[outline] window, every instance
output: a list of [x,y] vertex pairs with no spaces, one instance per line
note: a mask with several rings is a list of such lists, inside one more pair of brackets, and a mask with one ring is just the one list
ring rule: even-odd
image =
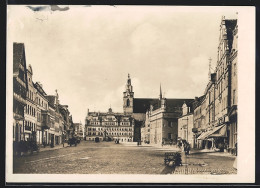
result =
[[236,74],[236,64],[234,64],[234,77]]
[[236,90],[233,90],[233,104],[235,104],[235,100]]
[[130,101],[131,100],[127,99],[126,104],[127,107],[131,106],[130,105]]

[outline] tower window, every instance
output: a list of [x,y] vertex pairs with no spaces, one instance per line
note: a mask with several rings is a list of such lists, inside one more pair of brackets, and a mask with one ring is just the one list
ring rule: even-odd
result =
[[129,107],[130,105],[130,100],[128,98],[127,101],[126,105]]

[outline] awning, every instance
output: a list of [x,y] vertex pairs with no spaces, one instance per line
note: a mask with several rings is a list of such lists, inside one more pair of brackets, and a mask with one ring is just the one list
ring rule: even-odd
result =
[[210,132],[212,131],[207,131],[209,132],[204,132],[196,139],[200,140],[204,140],[207,136],[209,133]]
[[223,137],[227,137],[227,134],[226,125],[223,125],[223,126],[212,134],[208,136],[208,138],[212,138]]
[[222,136],[227,134],[225,133],[227,132],[223,132],[226,131],[226,127],[225,125],[221,125],[223,126],[215,127],[213,130],[202,133],[197,139],[200,140],[204,140],[208,138],[219,137],[222,135]]

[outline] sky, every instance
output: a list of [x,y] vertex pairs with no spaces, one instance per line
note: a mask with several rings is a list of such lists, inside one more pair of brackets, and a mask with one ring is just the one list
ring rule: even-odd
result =
[[33,81],[42,83],[44,89],[48,95],[54,95],[56,89],[58,90],[60,103],[68,105],[74,122],[84,122],[88,110],[106,112],[110,106],[114,112],[123,112],[123,98],[128,72],[131,76],[135,98],[159,98],[160,84],[165,98],[194,98],[203,94],[208,81],[209,59],[212,58],[212,69],[214,69],[216,62],[221,16],[232,19],[237,17],[235,7],[185,7],[163,6],[88,6],[76,5],[60,6],[61,8],[70,7],[65,11],[52,11],[49,6],[42,11],[35,11],[23,5],[10,5],[7,11],[7,45],[12,46],[13,42],[24,42],[27,66],[31,64],[33,71]]

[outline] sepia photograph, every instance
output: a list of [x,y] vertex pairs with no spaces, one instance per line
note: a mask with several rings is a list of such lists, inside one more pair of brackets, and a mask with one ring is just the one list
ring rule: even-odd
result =
[[147,6],[93,5],[7,5],[7,75],[6,176],[10,182],[151,182],[183,182],[212,183],[229,182],[235,183],[244,182],[254,182],[255,149],[254,134],[255,125],[254,114],[255,35],[254,7]]

